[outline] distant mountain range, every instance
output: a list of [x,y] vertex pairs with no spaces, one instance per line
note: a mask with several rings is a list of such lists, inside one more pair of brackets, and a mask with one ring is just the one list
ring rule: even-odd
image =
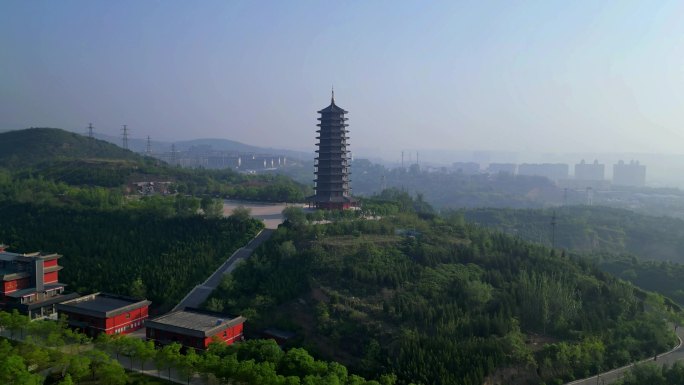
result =
[[[208,151],[216,151],[235,152],[253,154],[260,154],[283,155],[290,158],[306,160],[313,159],[313,152],[309,153],[305,152],[273,148],[255,146],[227,139],[213,138],[203,138],[183,141],[171,142],[150,140],[150,145],[152,153],[163,153],[170,152],[173,144],[175,147],[176,151],[188,151],[194,148],[199,151],[205,149]],[[147,147],[147,139],[129,138],[128,143],[131,150],[137,152],[145,152]],[[122,145],[122,138],[103,134],[96,133],[95,137],[120,146]]]

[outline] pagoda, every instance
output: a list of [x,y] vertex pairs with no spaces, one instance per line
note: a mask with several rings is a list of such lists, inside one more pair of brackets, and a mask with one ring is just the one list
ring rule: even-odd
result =
[[309,197],[310,205],[320,209],[335,210],[347,209],[356,206],[356,201],[351,197],[350,174],[351,160],[348,141],[348,133],[345,115],[347,111],[335,104],[333,90],[330,106],[318,111],[320,115],[317,133],[319,133],[318,139],[314,169],[315,178],[314,183],[315,195]]

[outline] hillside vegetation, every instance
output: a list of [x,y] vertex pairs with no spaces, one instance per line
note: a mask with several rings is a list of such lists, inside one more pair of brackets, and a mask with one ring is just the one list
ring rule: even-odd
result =
[[607,252],[615,254],[633,254],[643,259],[665,261],[684,262],[684,220],[670,217],[658,217],[636,213],[628,210],[596,206],[569,206],[550,209],[528,209],[524,210],[484,208],[459,211],[467,221],[491,228],[534,242],[551,246],[551,223],[554,212],[556,217],[555,244],[559,248],[588,252]]
[[34,128],[25,130],[0,133],[0,198],[13,199],[25,199],[27,192],[35,200],[59,203],[65,196],[83,194],[103,197],[95,204],[100,207],[110,207],[122,204],[121,196],[137,192],[128,185],[134,182],[172,182],[171,192],[189,195],[272,201],[301,201],[310,192],[308,188],[282,176],[262,175],[244,175],[231,170],[184,169],[170,166],[158,160],[141,156],[107,142],[52,128]]
[[23,130],[0,132],[0,164],[15,168],[22,168],[61,159],[107,159],[143,161],[143,157],[135,153],[101,140],[93,139],[74,133],[54,128],[33,128]]
[[291,344],[305,347],[323,357],[334,359],[367,376],[397,376],[399,384],[524,384],[561,383],[663,351],[674,345],[675,337],[663,318],[671,315],[665,300],[606,274],[581,257],[556,253],[544,247],[464,223],[461,216],[438,217],[421,201],[407,208],[406,202],[376,201],[376,205],[392,206],[384,212],[400,211],[379,220],[350,220],[321,225],[307,223],[301,216],[291,215],[287,225],[222,283],[221,287],[205,305],[209,308],[248,315],[252,332],[269,326],[298,331],[298,339]]
[[565,249],[584,252],[594,258],[598,267],[605,271],[645,289],[658,292],[684,305],[684,290],[681,284],[684,280],[684,220],[667,217],[658,217],[636,213],[631,211],[604,207],[572,206],[541,210],[479,209],[458,211],[468,221],[492,228],[534,242],[551,245],[551,221],[555,212],[556,217],[556,247]]
[[231,217],[223,219],[204,218],[197,215],[162,217],[150,212],[135,210],[87,210],[25,204],[8,204],[0,208],[0,215],[5,218],[0,225],[0,240],[17,252],[30,252],[38,250],[58,252],[64,256],[59,262],[64,268],[60,273],[60,280],[68,285],[69,289],[83,294],[100,291],[150,298],[155,309],[168,309],[178,302],[196,285],[202,282],[238,248],[244,246],[264,225],[260,222],[249,218]]

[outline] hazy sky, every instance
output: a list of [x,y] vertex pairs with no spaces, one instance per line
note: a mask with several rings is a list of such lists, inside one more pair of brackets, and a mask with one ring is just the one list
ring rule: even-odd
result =
[[463,150],[665,152],[684,154],[684,1],[496,1],[199,1],[0,1],[0,129],[49,126],[81,131],[91,121],[100,132],[117,135],[121,124],[128,124],[134,137],[150,136],[161,141],[219,136],[257,145],[313,150],[317,111],[329,103],[331,84],[335,86],[337,104],[349,110],[352,149],[360,153],[376,148],[387,154],[406,149],[456,149]]

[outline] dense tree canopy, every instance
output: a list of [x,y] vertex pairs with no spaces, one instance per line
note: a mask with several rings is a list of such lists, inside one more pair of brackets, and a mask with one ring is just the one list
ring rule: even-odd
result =
[[245,245],[263,226],[261,222],[248,218],[206,218],[196,215],[164,217],[142,210],[107,210],[73,209],[25,204],[6,204],[0,208],[0,214],[5,218],[0,225],[0,239],[14,250],[25,252],[40,250],[56,252],[65,256],[58,261],[64,268],[60,273],[60,280],[67,284],[71,290],[83,293],[101,291],[132,295],[146,294],[156,307],[167,308],[177,302],[195,285],[204,281],[234,250]]
[[276,327],[299,332],[292,345],[304,345],[322,356],[335,359],[368,376],[397,375],[399,383],[446,384],[480,384],[484,382],[507,384],[564,381],[584,376],[671,348],[676,338],[662,319],[669,309],[662,297],[644,292],[597,269],[587,258],[564,254],[499,233],[465,224],[461,215],[435,216],[418,200],[387,202],[376,197],[376,210],[397,211],[385,218],[372,220],[342,218],[329,224],[290,223],[224,281],[210,301],[213,308],[249,315],[252,332],[266,327]]

